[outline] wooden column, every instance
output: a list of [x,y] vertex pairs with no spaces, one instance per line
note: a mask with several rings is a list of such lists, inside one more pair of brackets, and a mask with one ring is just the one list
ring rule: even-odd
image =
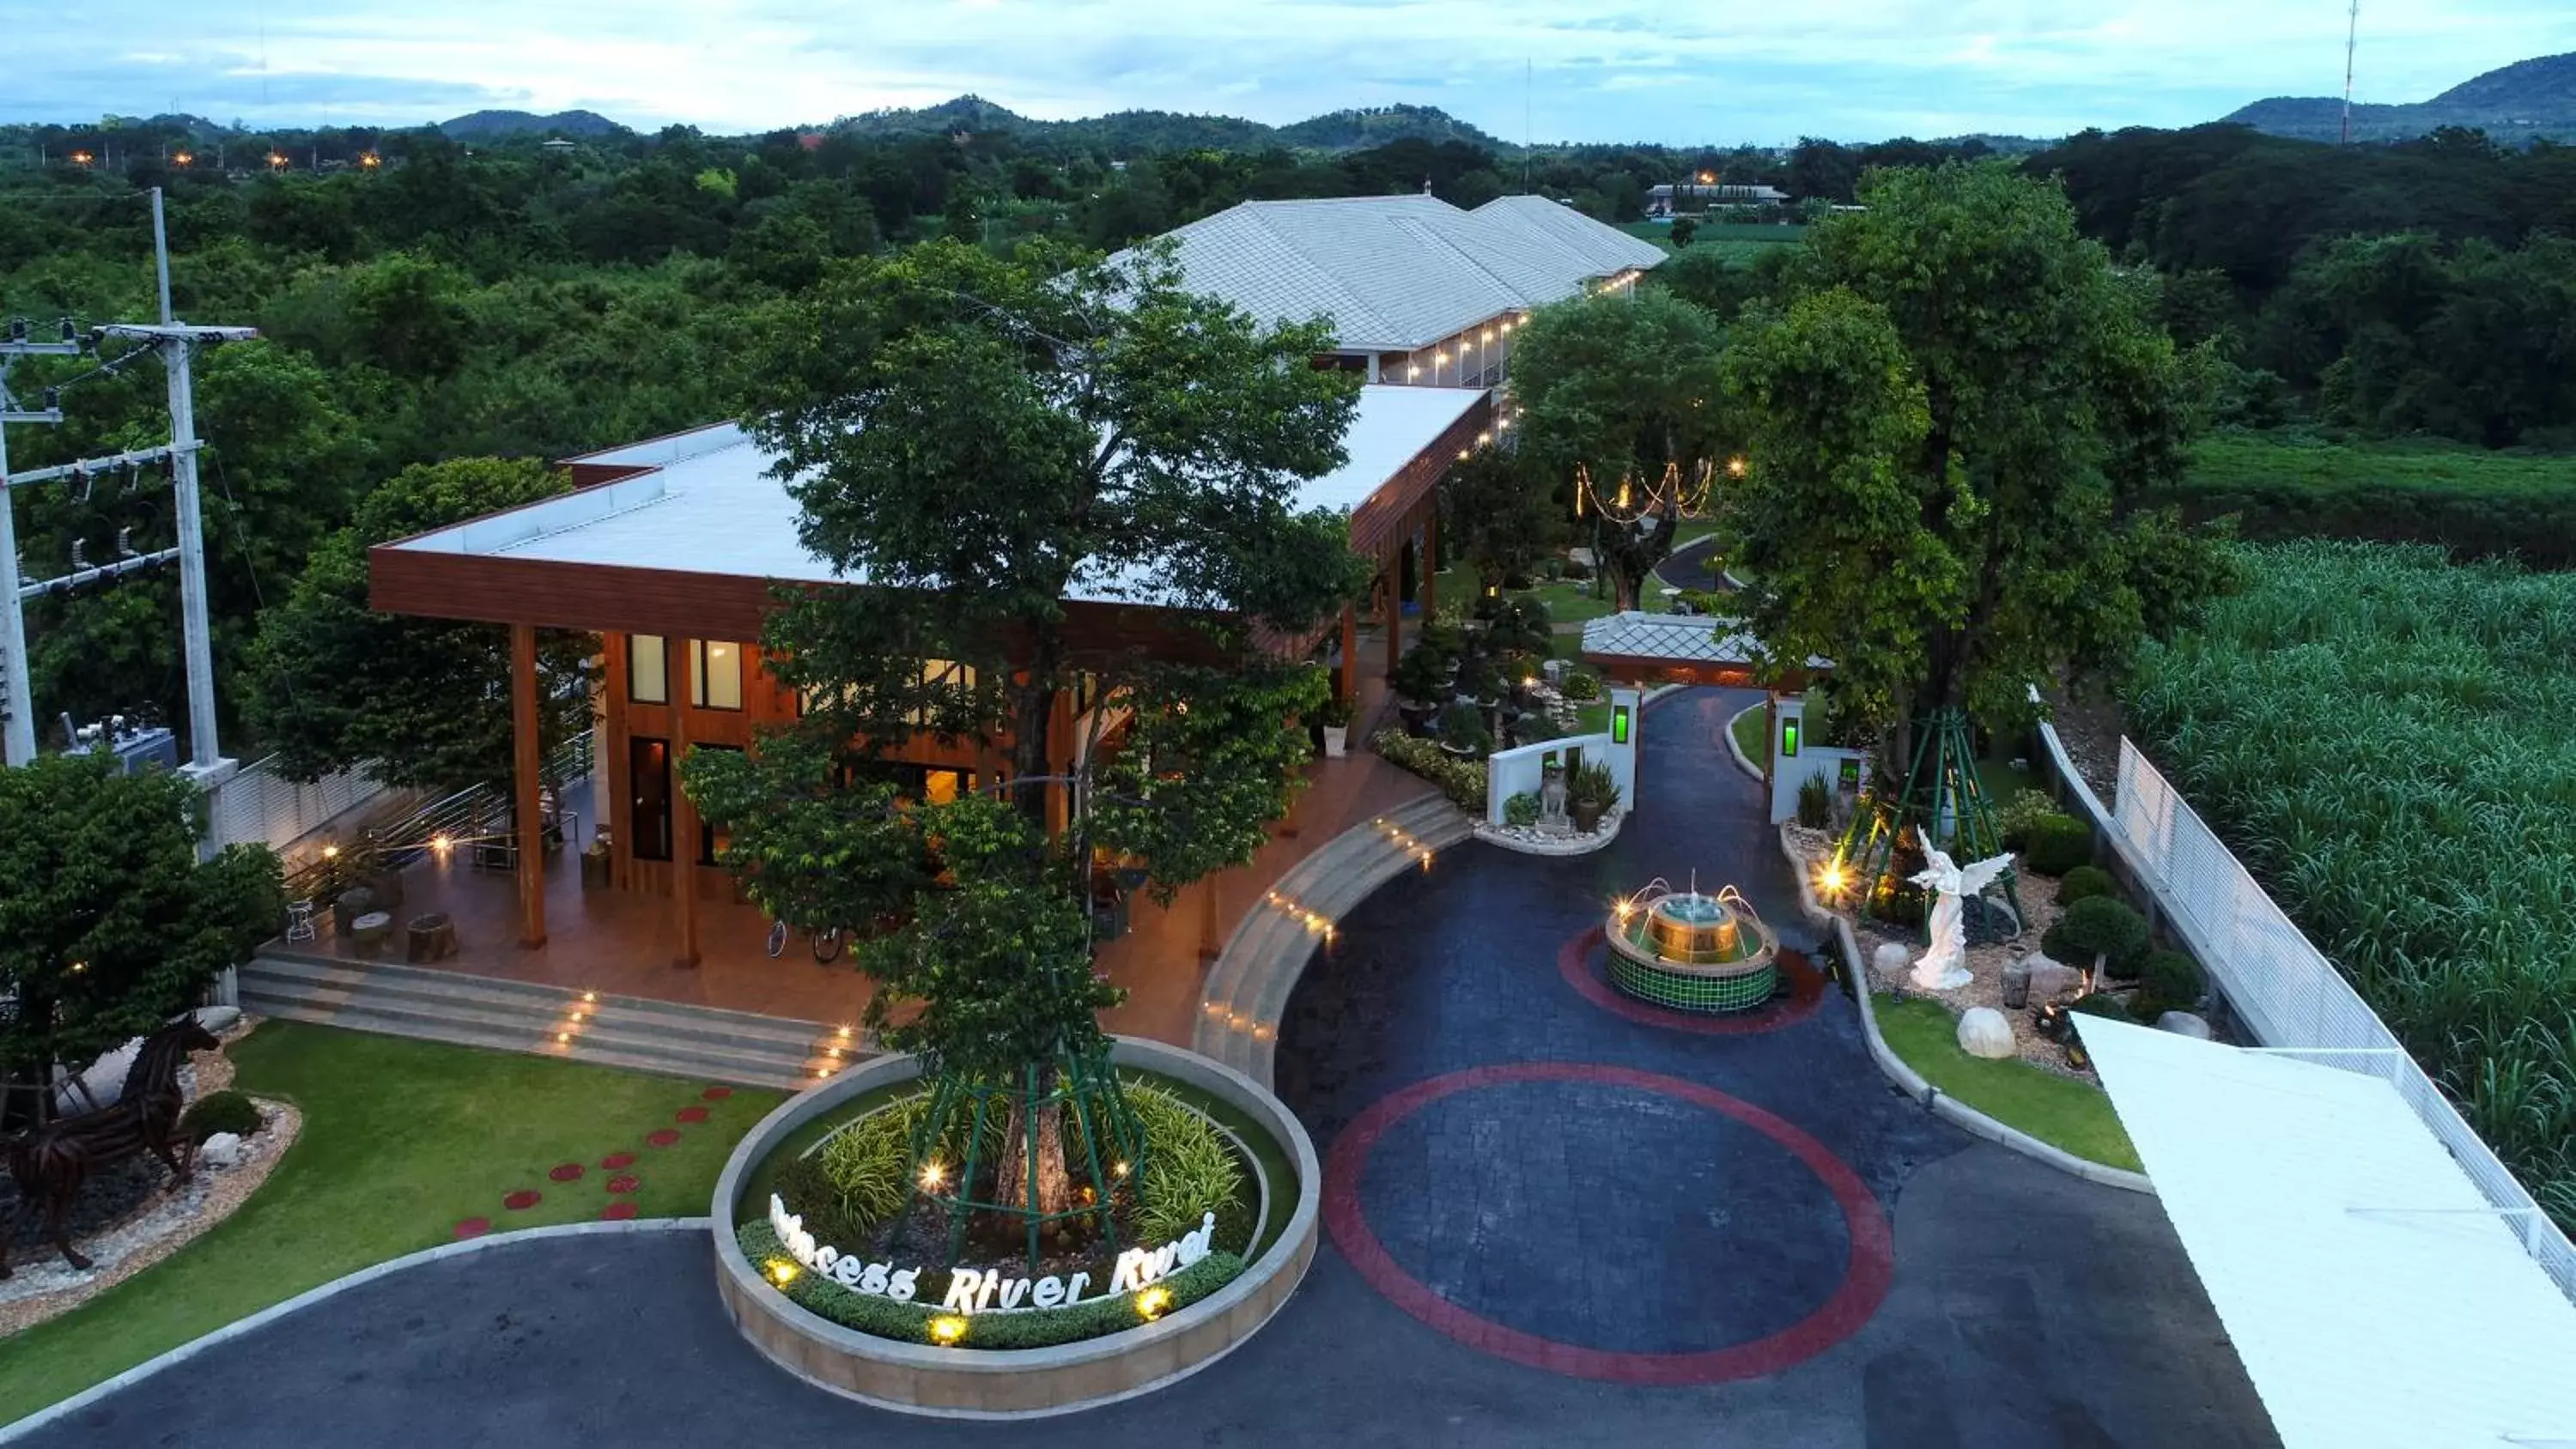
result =
[[604,684],[605,719],[593,753],[606,783],[606,797],[599,807],[594,829],[606,831],[611,841],[610,882],[616,890],[633,889],[631,814],[632,785],[628,719],[630,681],[627,635],[613,632],[604,636],[602,680]]
[[1385,652],[1387,677],[1392,680],[1401,654],[1401,543],[1381,576],[1383,588],[1383,607],[1381,613],[1385,628]]
[[1355,603],[1346,601],[1341,615],[1340,638],[1340,665],[1337,682],[1337,694],[1343,699],[1356,704],[1358,696],[1357,647],[1357,613]]
[[695,809],[681,783],[681,769],[689,748],[690,703],[694,695],[695,640],[670,639],[671,791],[672,838],[671,855],[677,941],[673,962],[676,967],[696,968],[701,960],[698,937],[697,862],[700,828]]
[[533,624],[511,625],[511,670],[517,882],[522,910],[521,946],[533,949],[545,946],[543,824],[539,816],[540,760],[537,713],[535,636]]
[[1437,580],[1441,552],[1439,513],[1436,493],[1426,502],[1427,514],[1423,534],[1425,544],[1421,551],[1418,567],[1421,580],[1421,612],[1427,624],[1437,618]]

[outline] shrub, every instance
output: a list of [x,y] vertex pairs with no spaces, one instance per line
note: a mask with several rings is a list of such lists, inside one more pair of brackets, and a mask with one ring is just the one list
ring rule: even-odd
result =
[[189,1143],[202,1145],[211,1136],[226,1133],[246,1138],[262,1130],[264,1122],[255,1101],[236,1090],[221,1090],[201,1097],[185,1109],[179,1122],[179,1132]]
[[2042,949],[2052,958],[2072,964],[2095,963],[2101,972],[2126,980],[2134,975],[2149,946],[2149,928],[2143,916],[2120,900],[2096,895],[2076,902],[2043,934]]
[[1236,1200],[1243,1184],[1243,1168],[1231,1148],[1208,1119],[1163,1088],[1132,1080],[1124,1086],[1125,1099],[1137,1118],[1148,1145],[1147,1164],[1137,1192],[1137,1232],[1144,1242],[1158,1244],[1171,1241],[1198,1227],[1205,1213],[1221,1212]]
[[2027,834],[2024,847],[2024,863],[2032,870],[2042,875],[2061,876],[2072,869],[2092,862],[2093,838],[2090,826],[2072,816],[2053,814],[2035,823]]
[[1453,659],[1432,646],[1427,639],[1401,658],[1391,677],[1391,684],[1403,698],[1420,703],[1431,703],[1448,697]]
[[2181,1010],[2192,1009],[2206,992],[2206,979],[2198,963],[2186,953],[2165,948],[2146,952],[2140,967],[2140,977],[2144,993]]
[[1487,807],[1488,767],[1483,760],[1462,760],[1449,755],[1428,740],[1417,739],[1393,730],[1382,730],[1370,740],[1372,749],[1390,762],[1435,784],[1450,801],[1479,814]]
[[1504,807],[1504,820],[1507,825],[1519,828],[1526,828],[1536,825],[1542,813],[1542,802],[1538,795],[1528,792],[1522,792],[1513,795],[1506,800]]
[[1483,707],[1463,701],[1450,704],[1442,714],[1439,728],[1441,744],[1456,752],[1480,756],[1490,752],[1493,743]]
[[2047,793],[2039,789],[2023,788],[1997,810],[1997,827],[2003,846],[2008,850],[2019,851],[2026,848],[2032,830],[2041,820],[2061,814]]
[[1564,674],[1559,690],[1567,700],[1579,703],[1591,702],[1601,698],[1603,691],[1601,682],[1595,675],[1575,669]]
[[1833,799],[1833,790],[1824,774],[1810,774],[1799,786],[1796,806],[1798,823],[1806,828],[1823,829],[1830,825]]
[[2097,897],[2117,897],[2117,887],[2109,872],[2097,866],[2083,865],[2066,871],[2060,881],[2057,898],[2062,908],[2081,900]]
[[1570,581],[1581,582],[1590,580],[1593,576],[1594,571],[1591,566],[1581,561],[1569,558],[1564,561],[1562,569],[1562,577]]
[[[916,1343],[930,1342],[930,1325],[945,1294],[946,1272],[925,1273],[913,1302],[901,1302],[852,1290],[823,1275],[801,1271],[779,1291],[799,1306],[841,1326],[883,1338]],[[996,1350],[1046,1347],[1098,1338],[1140,1325],[1132,1293],[1085,1300],[1069,1307],[974,1315],[961,1346]],[[1245,1258],[1231,1251],[1215,1250],[1198,1262],[1160,1281],[1171,1295],[1167,1312],[1176,1312],[1215,1293],[1245,1270]],[[736,1240],[756,1270],[785,1253],[764,1214],[740,1225]],[[819,1242],[827,1239],[809,1216],[806,1223]]]
[[873,1227],[902,1209],[910,1194],[909,1170],[912,1139],[932,1101],[929,1093],[914,1093],[894,1101],[828,1138],[812,1158],[840,1213],[864,1227]]
[[2069,1006],[2068,1010],[2073,1013],[2125,1021],[2131,1018],[2129,1008],[2114,994],[2103,992],[2094,992],[2081,997]]
[[1567,780],[1567,794],[1569,801],[1587,801],[1597,803],[1605,810],[1615,809],[1621,801],[1622,793],[1607,762],[1588,761],[1576,766],[1569,774]]

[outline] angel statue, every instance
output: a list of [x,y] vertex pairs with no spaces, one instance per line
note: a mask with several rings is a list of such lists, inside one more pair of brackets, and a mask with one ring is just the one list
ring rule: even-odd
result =
[[1956,864],[1944,850],[1933,849],[1926,851],[1927,869],[1911,877],[1911,882],[1937,893],[1929,924],[1930,943],[1925,953],[1916,961],[1910,980],[1923,990],[1955,990],[1973,979],[1964,964],[1966,951],[1963,899],[1979,895],[2011,864],[2012,856],[2003,855],[1963,867]]

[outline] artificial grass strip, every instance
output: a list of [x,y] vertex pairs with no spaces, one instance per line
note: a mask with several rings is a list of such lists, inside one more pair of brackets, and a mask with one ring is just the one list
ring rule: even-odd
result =
[[[231,1049],[241,1091],[296,1102],[304,1116],[303,1131],[259,1190],[235,1215],[168,1259],[60,1318],[0,1341],[0,1423],[8,1423],[216,1328],[365,1266],[457,1239],[507,1193],[548,1177],[548,1168],[632,1141],[699,1093],[703,1083],[541,1058],[273,1021]],[[656,1157],[654,1175],[634,1189],[641,1217],[702,1215],[733,1143],[782,1099],[778,1093],[740,1089],[715,1103],[710,1122]],[[582,1182],[508,1217],[511,1228],[595,1220],[611,1198]]]
[[2130,1172],[2144,1170],[2105,1092],[2088,1084],[2050,1073],[2017,1060],[1991,1060],[1969,1056],[1956,1045],[1957,1020],[1938,1002],[1922,998],[1896,999],[1876,997],[1873,1008],[1882,1036],[1899,1057],[1939,1090],[2003,1123],[2088,1160]]

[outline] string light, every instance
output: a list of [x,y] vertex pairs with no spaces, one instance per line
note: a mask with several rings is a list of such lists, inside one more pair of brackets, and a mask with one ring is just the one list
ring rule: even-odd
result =
[[1683,518],[1708,517],[1715,496],[1715,464],[1703,460],[1687,475],[1679,463],[1667,463],[1661,478],[1649,485],[1623,475],[1614,490],[1606,490],[1592,479],[1587,467],[1578,463],[1575,478],[1575,511],[1579,518],[1588,511],[1624,527],[1652,514],[1668,513]]

